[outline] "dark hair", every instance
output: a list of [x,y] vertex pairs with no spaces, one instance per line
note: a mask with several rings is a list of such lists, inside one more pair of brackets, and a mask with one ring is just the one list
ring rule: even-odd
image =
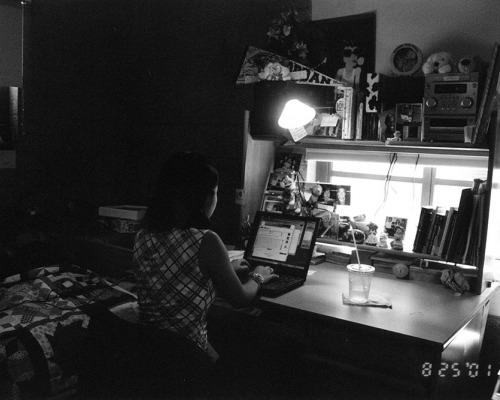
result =
[[[174,154],[164,163],[157,182],[156,190],[150,203],[143,224],[145,228],[156,233],[165,231],[173,227],[185,228],[192,227],[205,230],[211,226],[211,222],[204,212],[204,207],[207,197],[213,194],[215,189],[218,185],[218,173],[207,161],[205,157],[198,153],[185,151]],[[187,214],[182,218],[177,211],[181,207]]]

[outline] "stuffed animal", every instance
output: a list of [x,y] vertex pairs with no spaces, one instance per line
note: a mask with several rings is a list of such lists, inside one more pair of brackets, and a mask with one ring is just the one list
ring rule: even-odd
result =
[[283,65],[278,62],[270,62],[263,68],[264,69],[257,74],[261,80],[271,80],[276,81],[274,80],[284,81],[291,80],[291,73],[289,68]]
[[458,71],[461,73],[467,74],[475,72],[477,72],[479,67],[480,60],[478,56],[466,56],[461,59],[458,63]]
[[283,179],[280,184],[283,190],[282,196],[285,207],[284,214],[300,214],[301,210],[301,202],[300,195],[298,191],[297,187],[293,178],[287,175]]
[[439,52],[431,55],[427,60],[422,66],[422,70],[425,75],[432,73],[448,73],[453,71],[453,60],[451,54],[447,52]]
[[311,190],[311,195],[307,201],[307,206],[312,209],[314,208],[318,208],[318,205],[317,205],[319,197],[323,192],[323,187],[319,184],[315,184],[315,185],[311,187],[310,192]]

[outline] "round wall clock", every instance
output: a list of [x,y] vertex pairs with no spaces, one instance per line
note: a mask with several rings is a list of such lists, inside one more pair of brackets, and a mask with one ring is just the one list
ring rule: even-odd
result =
[[422,53],[420,49],[414,45],[406,43],[400,45],[392,52],[390,60],[391,69],[396,75],[401,76],[409,76],[414,74],[421,68],[423,60]]

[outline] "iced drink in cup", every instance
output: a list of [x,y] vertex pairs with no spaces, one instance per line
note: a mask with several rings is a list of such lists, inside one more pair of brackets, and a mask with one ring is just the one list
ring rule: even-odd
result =
[[359,303],[365,303],[368,301],[370,288],[373,274],[376,269],[372,266],[364,264],[348,264],[347,267],[349,279],[349,298],[352,302]]

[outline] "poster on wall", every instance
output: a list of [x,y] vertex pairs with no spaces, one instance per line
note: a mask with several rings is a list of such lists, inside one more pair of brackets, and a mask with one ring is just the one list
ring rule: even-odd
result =
[[308,50],[307,57],[308,62],[319,72],[332,77],[346,85],[359,89],[363,89],[366,82],[366,74],[375,72],[375,64],[376,12],[336,18],[312,21],[308,23],[303,35]]

